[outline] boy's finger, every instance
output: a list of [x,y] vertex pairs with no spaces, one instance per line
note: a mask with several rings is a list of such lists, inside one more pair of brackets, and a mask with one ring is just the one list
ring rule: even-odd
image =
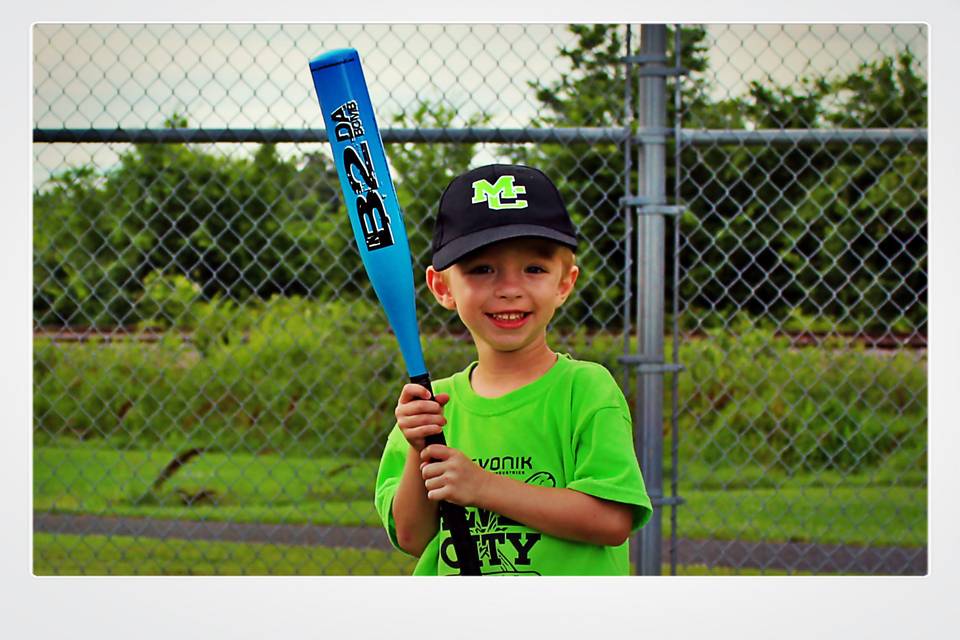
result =
[[430,392],[424,386],[412,383],[408,383],[402,388],[399,403],[406,403],[416,399],[421,399],[430,400]]
[[450,448],[447,446],[436,444],[426,446],[421,452],[421,461],[446,460],[449,456]]
[[432,424],[419,427],[409,428],[404,430],[405,437],[409,440],[422,440],[429,436],[442,432],[442,426]]
[[400,396],[398,400],[398,404],[408,403],[414,396],[413,395],[415,392],[415,385],[410,384],[406,384],[402,387]]
[[427,400],[413,400],[397,407],[397,415],[407,415],[409,416],[423,414],[441,414],[442,408],[439,403]]
[[421,466],[421,476],[425,481],[431,479],[441,476],[443,472],[442,467],[436,463],[430,463],[424,462]]
[[420,414],[412,416],[405,416],[397,420],[400,429],[406,432],[412,429],[429,426],[441,427],[445,425],[446,421],[442,416],[427,414]]
[[450,395],[446,393],[436,394],[435,398],[436,402],[442,406],[446,404],[450,399]]

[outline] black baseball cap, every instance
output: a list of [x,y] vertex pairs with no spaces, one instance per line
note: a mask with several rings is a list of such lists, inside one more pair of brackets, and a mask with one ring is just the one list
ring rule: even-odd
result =
[[521,237],[538,237],[552,240],[575,250],[577,245],[577,232],[555,185],[541,170],[523,165],[493,164],[476,168],[454,178],[441,196],[434,228],[432,266],[439,271],[447,268],[472,251],[502,240]]

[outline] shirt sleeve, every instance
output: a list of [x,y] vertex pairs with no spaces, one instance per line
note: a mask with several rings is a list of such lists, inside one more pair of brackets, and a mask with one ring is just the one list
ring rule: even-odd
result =
[[375,506],[392,545],[399,550],[406,552],[399,546],[396,531],[396,527],[392,511],[392,504],[398,488],[405,462],[409,445],[396,424],[388,436],[386,445],[381,458],[376,481],[374,498]]
[[635,452],[630,414],[622,395],[617,388],[611,402],[605,406],[592,410],[574,428],[574,465],[573,478],[566,487],[600,498],[628,504],[633,507],[632,531],[636,531],[648,521],[652,514],[652,505],[646,490]]

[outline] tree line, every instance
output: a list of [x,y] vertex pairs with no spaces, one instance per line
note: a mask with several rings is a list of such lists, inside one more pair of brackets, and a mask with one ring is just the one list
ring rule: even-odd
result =
[[[262,144],[251,156],[229,155],[186,144],[133,144],[108,171],[87,165],[64,170],[34,194],[34,317],[39,325],[129,325],[152,319],[171,298],[182,302],[224,300],[244,304],[280,295],[326,300],[368,292],[344,214],[335,169],[322,151],[283,157],[273,144]],[[739,311],[776,320],[800,313],[859,329],[926,331],[927,147],[900,143],[751,146],[727,144],[681,147],[679,183],[673,166],[677,150],[670,141],[666,166],[670,196],[687,207],[681,218],[680,281],[667,269],[667,305],[678,294],[683,308],[721,317]],[[753,81],[744,95],[712,98],[704,29],[689,26],[681,31],[681,64],[693,73],[683,81],[681,113],[668,99],[668,123],[679,117],[686,128],[733,129],[926,127],[927,87],[909,51],[862,64],[850,74],[809,78],[787,87]],[[613,144],[546,144],[499,147],[503,158],[540,167],[557,182],[585,241],[577,258],[586,276],[578,296],[557,322],[608,328],[619,325],[623,292],[618,266],[624,262],[623,147]],[[530,126],[624,126],[623,29],[612,25],[570,26],[576,44],[559,52],[571,68],[558,81],[529,87],[543,109]],[[465,143],[387,145],[420,281],[428,259],[435,204],[449,179],[473,165],[478,146]],[[424,103],[394,117],[394,124],[407,127],[449,127],[458,114],[447,105]],[[187,127],[184,117],[174,114],[166,125]],[[483,125],[487,114],[472,115],[466,124]],[[673,241],[667,233],[667,265],[672,259]]]

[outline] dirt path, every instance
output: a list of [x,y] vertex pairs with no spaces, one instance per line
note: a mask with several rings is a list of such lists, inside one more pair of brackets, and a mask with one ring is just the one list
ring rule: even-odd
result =
[[[137,536],[150,538],[223,541],[299,545],[315,545],[388,550],[392,547],[381,528],[307,525],[286,525],[130,518],[34,513],[34,532],[88,535]],[[851,545],[800,543],[759,543],[739,541],[697,540],[680,538],[676,549],[678,565],[695,564],[711,567],[735,567],[851,574],[892,575],[925,575],[927,571],[927,547],[863,547]],[[669,540],[665,540],[662,551],[664,563],[670,559]]]

